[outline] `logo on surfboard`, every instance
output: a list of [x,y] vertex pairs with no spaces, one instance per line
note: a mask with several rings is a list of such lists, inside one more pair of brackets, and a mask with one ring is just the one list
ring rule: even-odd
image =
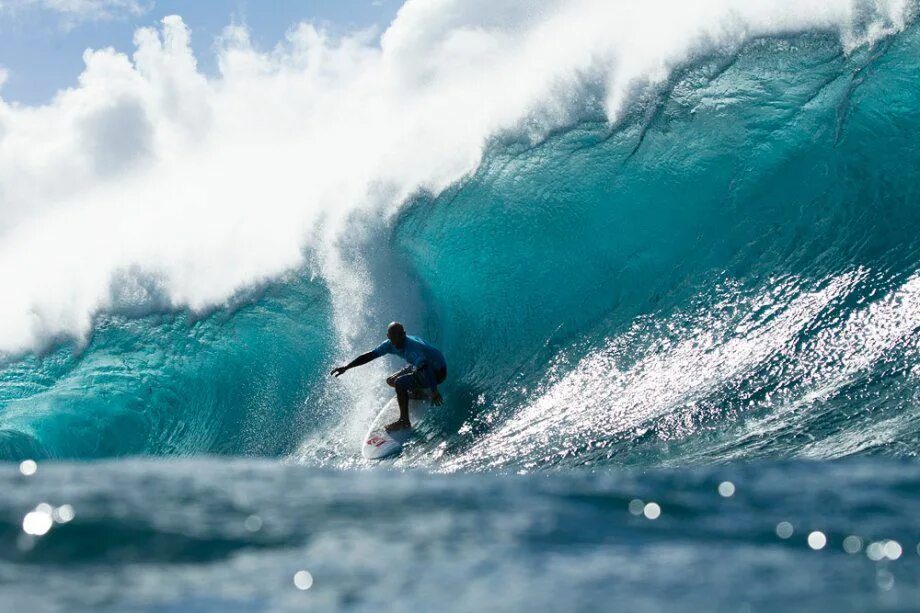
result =
[[366,445],[371,445],[379,448],[380,447],[387,442],[387,439],[375,435],[371,437],[366,441]]

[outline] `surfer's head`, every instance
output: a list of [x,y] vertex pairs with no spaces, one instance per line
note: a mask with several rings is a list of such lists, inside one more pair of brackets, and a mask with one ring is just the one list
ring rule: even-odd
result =
[[389,324],[387,331],[387,337],[397,349],[401,349],[405,343],[406,333],[402,324],[398,322],[393,322]]

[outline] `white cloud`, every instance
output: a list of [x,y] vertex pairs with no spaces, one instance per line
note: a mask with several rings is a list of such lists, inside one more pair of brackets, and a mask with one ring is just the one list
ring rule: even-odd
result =
[[[361,311],[362,279],[339,266],[335,247],[343,229],[359,215],[389,215],[419,187],[437,191],[476,168],[488,137],[523,124],[549,130],[573,119],[575,91],[587,80],[606,85],[609,117],[616,120],[635,88],[658,82],[694,51],[736,46],[750,37],[814,28],[854,31],[852,0],[648,1],[640,5],[599,0],[409,0],[378,43],[362,33],[336,40],[310,25],[299,25],[276,50],[265,54],[250,47],[245,29],[228,28],[218,45],[220,76],[209,79],[200,73],[189,46],[189,32],[179,17],[164,18],[161,30],[138,29],[133,58],[108,49],[87,52],[78,87],[60,92],[49,105],[34,107],[0,104],[0,311],[0,351],[26,350],[62,333],[85,336],[96,311],[154,299],[197,309],[221,302],[238,290],[302,264],[305,245],[318,251],[341,316]],[[873,4],[877,23],[898,27],[905,14],[892,3]],[[150,278],[163,295],[149,297]]]
[[77,22],[108,20],[133,15],[140,15],[149,11],[153,6],[153,0],[0,0],[0,11],[6,11],[10,12],[40,9],[54,12],[60,14],[64,19],[66,24],[72,25]]

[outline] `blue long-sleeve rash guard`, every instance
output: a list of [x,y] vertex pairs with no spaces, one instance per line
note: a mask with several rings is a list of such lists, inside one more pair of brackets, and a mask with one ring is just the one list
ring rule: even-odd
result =
[[[375,358],[388,354],[393,354],[402,358],[408,363],[414,366],[424,377],[428,387],[433,388],[437,386],[436,373],[442,369],[446,369],[446,360],[440,351],[420,338],[407,335],[402,349],[397,349],[389,339],[383,342],[371,352]],[[422,368],[426,365],[430,368]]]

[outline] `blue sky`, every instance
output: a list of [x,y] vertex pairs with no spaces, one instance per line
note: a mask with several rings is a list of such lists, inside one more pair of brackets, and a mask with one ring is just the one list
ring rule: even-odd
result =
[[114,47],[121,52],[133,52],[132,35],[138,27],[156,25],[165,15],[180,14],[191,29],[193,45],[203,71],[213,72],[216,64],[211,50],[214,37],[229,23],[244,24],[250,28],[256,46],[270,49],[293,23],[306,20],[321,23],[335,33],[377,25],[384,26],[390,22],[403,0],[72,0],[0,0],[0,66],[8,72],[7,82],[0,89],[0,97],[7,101],[33,105],[49,101],[57,90],[73,85],[83,66],[82,53],[87,48]]

